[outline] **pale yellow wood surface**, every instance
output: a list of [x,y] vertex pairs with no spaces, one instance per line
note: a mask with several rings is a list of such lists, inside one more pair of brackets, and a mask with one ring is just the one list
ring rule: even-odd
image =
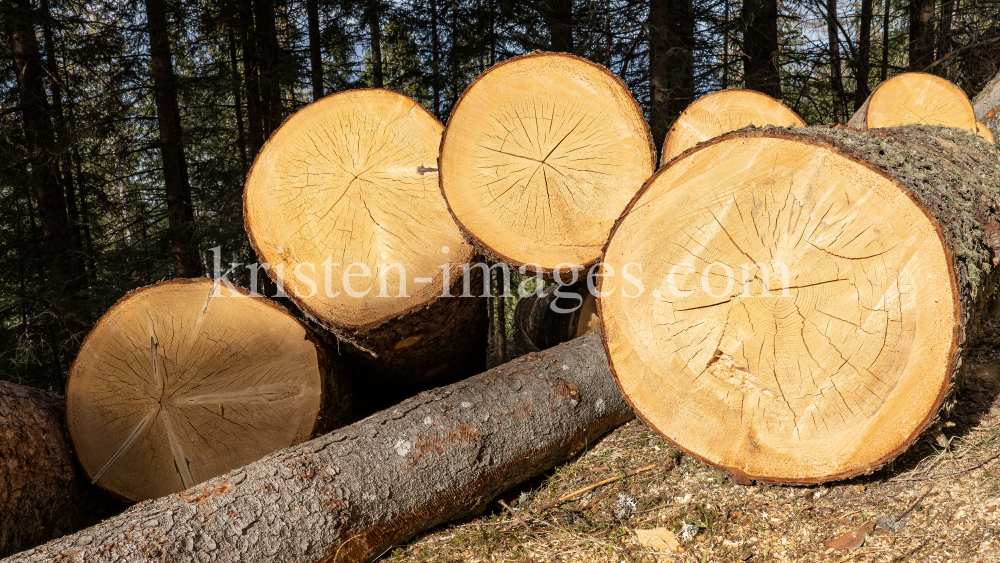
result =
[[993,133],[992,132],[987,125],[981,122],[977,121],[976,128],[976,134],[986,140],[992,143],[995,142]]
[[784,127],[802,127],[807,125],[796,113],[779,101],[765,94],[749,90],[733,89],[714,92],[696,100],[685,109],[668,132],[664,142],[661,160],[661,165],[665,164],[683,152],[699,143],[751,125],[760,127],[769,125]]
[[866,103],[852,118],[849,125],[858,129],[867,129],[900,126],[914,124],[941,125],[963,129],[975,133],[977,121],[972,103],[960,88],[946,79],[931,74],[914,72],[897,75],[879,85]]
[[655,168],[655,151],[643,113],[624,84],[601,66],[567,54],[538,53],[512,59],[491,68],[469,87],[453,111],[441,150],[441,185],[449,206],[461,226],[499,259],[515,265],[536,264],[543,270],[593,263],[597,259],[615,220]]
[[378,324],[436,299],[442,294],[445,271],[453,281],[461,275],[460,266],[469,262],[473,251],[450,216],[438,185],[437,160],[443,126],[419,104],[405,96],[384,90],[356,90],[331,95],[301,109],[284,123],[266,144],[250,172],[245,188],[245,222],[261,261],[282,266],[285,292],[310,314],[329,326],[352,328]]
[[[948,259],[937,228],[897,183],[828,148],[793,140],[773,138],[742,138],[736,135],[688,154],[658,173],[613,234],[604,259],[619,274],[601,288],[618,287],[600,301],[601,320],[612,366],[623,390],[639,414],[680,447],[716,465],[764,479],[818,481],[866,469],[907,444],[934,407],[950,379],[956,308]],[[645,285],[640,296],[634,286],[623,282],[621,272],[629,263]],[[764,288],[764,273],[757,263],[768,265],[770,284]],[[743,284],[743,265],[747,265],[747,283]],[[779,265],[787,266],[787,282]]]
[[97,324],[84,343],[71,370],[66,394],[68,427],[80,462],[95,483],[126,499],[143,500],[177,492],[311,437],[320,410],[323,376],[317,350],[303,326],[287,312],[259,297],[236,296],[228,289],[203,278],[195,280],[176,280],[137,290],[115,305]]

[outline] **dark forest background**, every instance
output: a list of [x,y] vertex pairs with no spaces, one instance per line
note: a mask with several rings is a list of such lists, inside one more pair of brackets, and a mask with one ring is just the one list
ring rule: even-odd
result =
[[[450,109],[469,83],[496,62],[537,49],[571,52],[606,66],[624,80],[646,112],[658,144],[680,111],[696,97],[722,88],[747,87],[778,97],[810,123],[844,123],[880,81],[907,70],[940,74],[974,95],[1000,66],[1000,0],[536,0],[0,0],[0,374],[0,378],[62,392],[67,368],[89,327],[128,290],[174,276],[199,276],[212,269],[212,247],[222,247],[222,262],[253,262],[242,220],[242,189],[247,170],[269,134],[290,114],[321,96],[351,88],[384,87],[413,97],[446,123]],[[245,267],[230,278],[247,283]]]

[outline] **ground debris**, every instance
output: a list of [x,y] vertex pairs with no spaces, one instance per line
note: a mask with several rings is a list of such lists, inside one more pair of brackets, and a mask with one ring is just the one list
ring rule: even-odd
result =
[[857,549],[863,545],[868,533],[875,527],[875,522],[867,522],[857,529],[850,531],[832,540],[825,542],[827,548],[843,550],[853,550]]
[[[628,423],[600,441],[574,461],[501,497],[530,526],[526,528],[499,503],[491,505],[481,518],[442,527],[389,554],[385,560],[421,563],[509,562],[568,563],[684,563],[752,561],[756,563],[831,562],[900,563],[909,561],[1000,563],[1000,457],[1000,411],[1000,383],[980,383],[992,403],[984,406],[960,397],[946,427],[950,448],[943,452],[930,433],[899,458],[873,475],[806,488],[764,485],[746,486],[732,482],[724,473],[679,452],[654,431],[638,421]],[[853,533],[857,548],[826,545]],[[684,551],[654,546],[654,535],[670,546],[670,538]],[[636,504],[627,518],[618,518],[619,504],[630,506]],[[681,536],[685,527],[699,530],[690,540]],[[981,371],[971,369],[973,382]],[[994,362],[1000,367],[1000,347]]]

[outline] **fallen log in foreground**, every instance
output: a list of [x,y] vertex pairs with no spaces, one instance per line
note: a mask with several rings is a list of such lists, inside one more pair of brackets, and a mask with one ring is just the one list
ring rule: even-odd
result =
[[62,397],[40,390],[0,381],[0,556],[14,553],[91,524],[110,514],[123,510],[125,505],[92,484],[75,461],[65,424],[65,403]]
[[185,491],[135,506],[117,517],[17,556],[10,561],[166,562],[215,561],[269,562],[366,561],[440,523],[479,513],[497,494],[568,459],[634,415],[616,388],[598,335],[589,335],[544,352],[532,354],[452,385],[428,391],[350,426],[270,456]]
[[599,301],[604,340],[615,375],[637,414],[682,449],[732,474],[736,479],[783,483],[816,483],[869,473],[904,451],[934,419],[961,375],[964,356],[985,318],[1000,277],[995,257],[1000,255],[1000,150],[970,134],[950,127],[909,126],[868,132],[814,128],[741,130],[706,143],[660,170],[644,187],[613,231],[603,263],[618,272],[627,263],[644,264],[645,291],[634,296],[612,291]]

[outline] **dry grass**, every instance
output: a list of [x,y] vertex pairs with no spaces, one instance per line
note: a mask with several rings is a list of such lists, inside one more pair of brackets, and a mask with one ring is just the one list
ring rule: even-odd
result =
[[[436,563],[478,561],[535,562],[772,562],[795,561],[854,562],[950,561],[959,562],[1000,562],[1000,456],[1000,372],[1000,352],[990,349],[978,351],[969,377],[949,418],[924,435],[904,456],[872,475],[830,485],[809,487],[743,486],[733,483],[726,475],[675,450],[638,420],[621,427],[577,459],[501,498],[520,518],[495,501],[480,518],[439,528],[388,554],[385,560]],[[897,533],[877,527],[858,550],[846,551],[825,548],[824,543],[883,515],[900,515],[912,507],[904,527]],[[661,552],[638,544],[635,529],[665,527],[678,534],[685,524],[699,527],[694,539],[682,541],[683,553]],[[537,514],[532,511],[569,492],[652,464],[657,468],[598,487]]]

